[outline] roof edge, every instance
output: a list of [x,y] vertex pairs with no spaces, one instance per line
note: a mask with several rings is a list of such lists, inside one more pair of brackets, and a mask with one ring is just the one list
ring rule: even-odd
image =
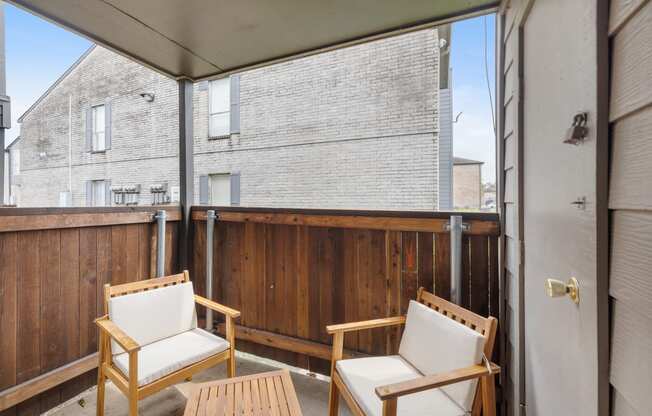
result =
[[98,45],[96,44],[92,44],[66,71],[56,79],[40,97],[18,118],[17,122],[22,123],[24,118],[42,102],[69,74],[81,64],[85,59]]

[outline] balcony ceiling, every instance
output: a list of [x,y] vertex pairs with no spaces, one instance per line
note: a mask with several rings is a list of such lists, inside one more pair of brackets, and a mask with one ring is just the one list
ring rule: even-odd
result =
[[378,36],[426,26],[439,21],[475,14],[496,7],[497,0],[9,0],[9,2],[65,27],[174,78],[204,79],[239,70],[368,39]]

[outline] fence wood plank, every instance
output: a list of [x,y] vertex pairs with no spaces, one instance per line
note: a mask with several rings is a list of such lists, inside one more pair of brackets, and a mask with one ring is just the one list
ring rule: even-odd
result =
[[79,304],[80,260],[79,256],[80,250],[80,238],[79,229],[66,229],[61,231],[61,263],[62,277],[61,275],[62,287],[61,292],[65,301],[63,314],[64,316],[64,330],[66,342],[65,350],[66,352],[66,361],[70,362],[81,357],[79,333],[80,332],[79,321]]
[[0,391],[16,384],[17,324],[17,266],[18,252],[17,233],[7,233],[5,234],[0,234],[0,256],[3,260],[0,263],[0,334],[3,334],[0,338]]
[[41,372],[46,372],[60,366],[66,362],[66,344],[64,328],[65,323],[63,314],[66,301],[61,292],[62,285],[60,269],[60,230],[47,230],[40,232],[39,245],[40,260],[39,267],[41,293],[40,300],[40,323],[46,323],[40,326],[40,334]]
[[97,317],[109,312],[104,310],[104,291],[104,285],[112,282],[112,271],[111,267],[112,263],[112,232],[110,227],[98,227],[96,238],[97,240],[97,261],[96,300]]
[[420,232],[418,235],[418,271],[419,275],[418,282],[418,287],[424,287],[427,291],[434,292],[434,247],[433,240],[434,236],[433,233],[426,233]]
[[18,234],[18,290],[17,294],[18,304],[17,359],[16,382],[21,383],[40,374],[40,292],[39,264],[40,260],[39,245],[39,238],[40,232],[32,231]]
[[419,284],[418,279],[418,267],[417,234],[416,232],[401,232],[402,242],[402,256],[401,263],[402,267],[401,286],[401,314],[406,314],[410,299],[415,299]]
[[[498,318],[499,316],[499,303],[500,295],[499,293],[500,287],[498,267],[498,246],[499,244],[498,237],[493,236],[489,238],[489,270],[490,277],[489,278],[489,315]],[[500,349],[501,343],[497,343],[497,344]],[[497,356],[499,355],[493,354]]]
[[436,295],[445,299],[450,300],[450,235],[447,233],[439,233],[435,235],[435,293]]
[[482,316],[488,316],[489,306],[489,248],[488,237],[484,236],[473,236],[469,237],[470,251],[470,309],[474,312]]
[[96,351],[97,347],[97,328],[93,321],[97,316],[97,260],[98,256],[97,249],[97,228],[85,228],[80,230],[80,278],[79,301],[80,319],[79,323],[80,333],[80,352],[83,357]]

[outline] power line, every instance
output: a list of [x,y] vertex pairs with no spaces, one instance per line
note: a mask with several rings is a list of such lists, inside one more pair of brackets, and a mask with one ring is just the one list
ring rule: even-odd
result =
[[483,18],[484,33],[483,44],[484,61],[485,73],[485,77],[488,93],[491,112],[492,123],[494,132],[494,134],[497,134],[496,129],[496,124],[494,110],[494,106],[491,88],[490,86],[488,65],[487,42],[487,19],[486,14]]

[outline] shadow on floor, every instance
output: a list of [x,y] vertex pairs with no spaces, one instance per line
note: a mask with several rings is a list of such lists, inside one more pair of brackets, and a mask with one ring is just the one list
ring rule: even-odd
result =
[[[226,377],[225,364],[220,364],[215,367],[196,375],[191,382],[182,383],[165,389],[139,402],[139,415],[144,416],[172,415],[177,416],[183,415],[187,397],[195,384],[209,381],[222,379]],[[326,381],[320,380],[303,374],[291,373],[292,378],[299,400],[304,415],[309,416],[327,415],[329,385]],[[94,388],[83,393],[73,401],[55,410],[48,412],[48,416],[94,416],[96,412],[96,389]],[[107,383],[105,403],[105,416],[123,416],[128,414],[128,403],[126,398],[112,383]],[[237,361],[236,374],[240,376],[276,370],[278,368],[249,357],[238,357]],[[350,412],[341,406],[340,415],[349,416]],[[83,408],[79,403],[80,398],[85,402]]]

